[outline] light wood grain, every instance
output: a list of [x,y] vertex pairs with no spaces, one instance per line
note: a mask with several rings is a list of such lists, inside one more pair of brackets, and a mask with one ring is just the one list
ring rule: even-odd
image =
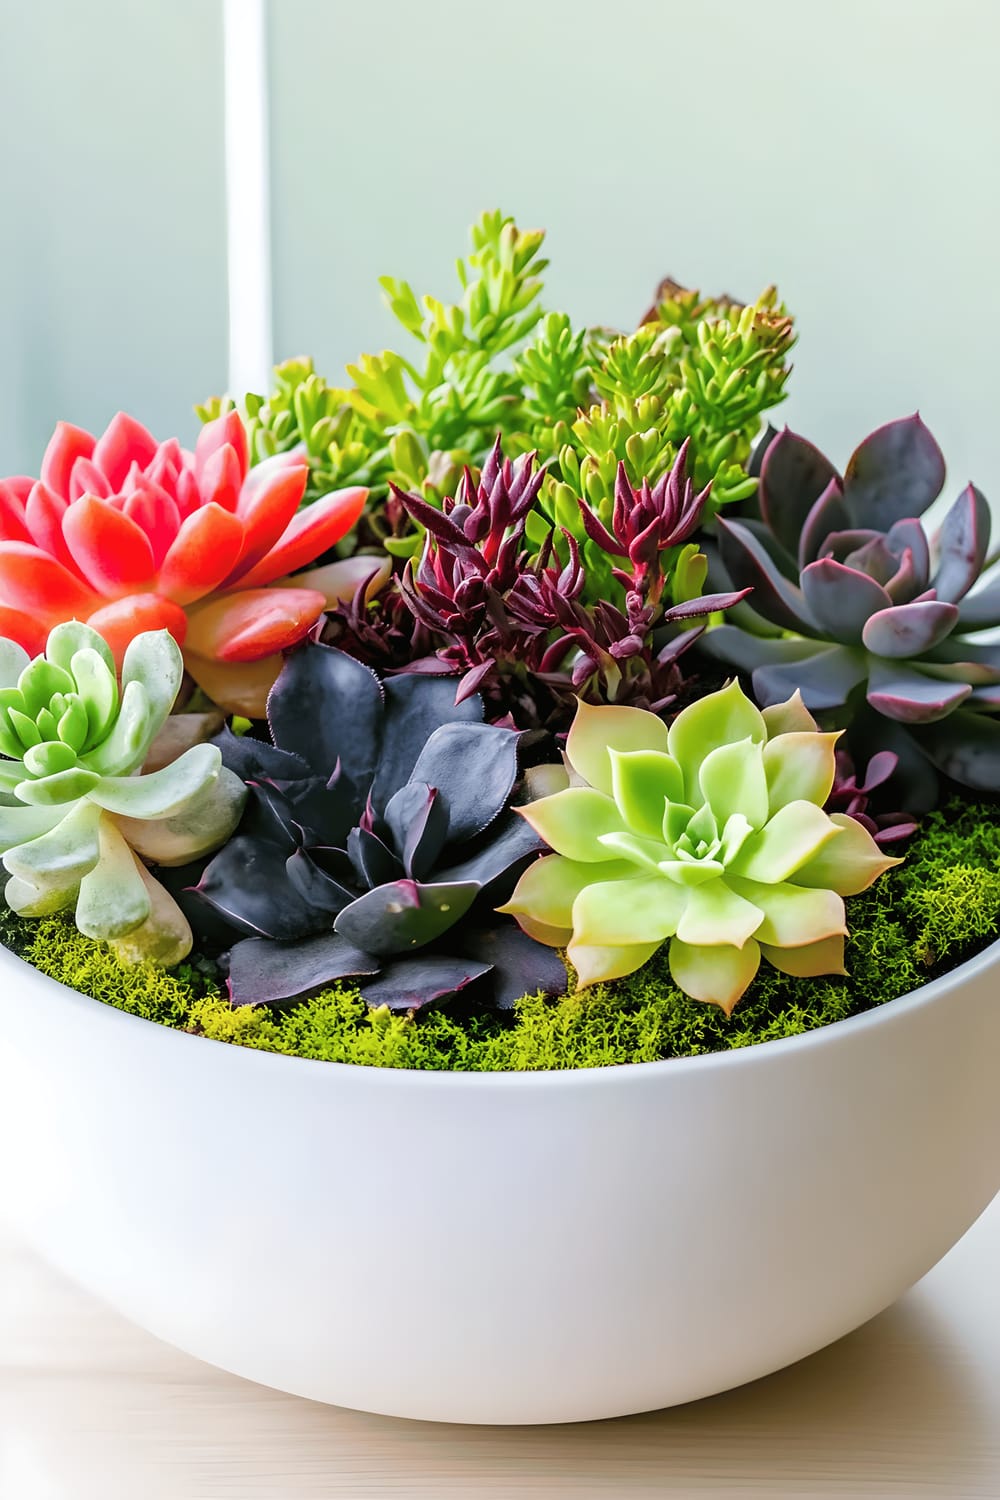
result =
[[63,1281],[0,1228],[0,1494],[4,1500],[301,1500],[457,1497],[585,1497],[688,1495],[700,1497],[907,1497],[912,1500],[1000,1497],[1000,1203],[999,1199],[957,1249],[896,1307],[832,1349],[754,1386],[689,1407],[613,1422],[549,1429],[459,1428],[397,1422],[315,1405],[239,1381],[169,1349]]

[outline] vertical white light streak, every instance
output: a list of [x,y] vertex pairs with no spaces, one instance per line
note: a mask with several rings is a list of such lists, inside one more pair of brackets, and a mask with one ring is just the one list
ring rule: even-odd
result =
[[264,391],[269,388],[272,359],[272,329],[267,52],[267,0],[223,0],[225,128],[229,318],[228,390],[237,400],[248,391]]

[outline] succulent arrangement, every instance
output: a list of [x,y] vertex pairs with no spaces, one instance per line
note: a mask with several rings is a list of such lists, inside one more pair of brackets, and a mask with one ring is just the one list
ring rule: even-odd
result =
[[0,851],[7,909],[28,926],[61,915],[96,952],[225,984],[233,1035],[249,1034],[245,1016],[295,1017],[330,994],[351,996],[338,1013],[418,1029],[449,1012],[473,1052],[496,1019],[607,1017],[636,975],[660,974],[682,1008],[708,1004],[727,1019],[779,974],[804,1009],[852,966],[851,911],[882,889],[947,797],[990,799],[1000,786],[1000,591],[986,499],[969,484],[934,526],[927,517],[945,486],[944,456],[919,416],[888,423],[862,442],[841,473],[806,439],[763,423],[786,393],[795,326],[772,287],[751,304],[686,289],[668,277],[635,330],[586,329],[544,303],[543,236],[493,212],[476,223],[451,304],[387,277],[382,290],[412,349],[362,356],[332,385],[305,359],[279,365],[271,393],[207,401],[191,450],[120,413],[100,437],[60,422],[35,476],[0,480]]

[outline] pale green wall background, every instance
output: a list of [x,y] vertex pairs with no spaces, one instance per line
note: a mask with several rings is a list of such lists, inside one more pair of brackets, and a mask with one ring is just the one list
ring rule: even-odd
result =
[[192,402],[226,383],[226,302],[221,10],[215,0],[0,0],[0,473],[36,469],[47,438],[59,416],[98,430],[122,406],[164,433],[195,431]]
[[274,0],[272,30],[276,353],[314,352],[330,368],[392,336],[374,284],[381,271],[409,275],[422,290],[449,291],[451,258],[462,250],[466,226],[481,208],[496,205],[550,231],[550,300],[582,319],[630,324],[661,274],[750,297],[774,278],[798,317],[801,333],[786,419],[818,438],[840,460],[874,424],[919,406],[945,445],[953,484],[975,477],[999,495],[997,341],[1000,324],[1000,89],[1000,6],[992,0],[617,0],[425,0],[359,4]]
[[[919,406],[946,446],[955,485],[971,475],[1000,495],[994,343],[1000,322],[997,58],[1000,54],[1000,7],[991,0],[658,0],[378,0],[269,0],[275,354],[312,351],[328,372],[395,335],[378,299],[376,275],[390,270],[446,295],[469,221],[491,204],[550,230],[549,300],[584,320],[632,323],[661,273],[750,297],[773,278],[798,316],[801,336],[786,417],[842,458],[871,425]],[[34,466],[57,416],[97,427],[124,404],[162,432],[192,433],[191,403],[227,383],[222,0],[0,0],[0,473]]]

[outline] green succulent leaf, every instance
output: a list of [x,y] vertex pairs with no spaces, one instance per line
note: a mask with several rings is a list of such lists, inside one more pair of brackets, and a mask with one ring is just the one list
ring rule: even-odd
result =
[[706,948],[689,944],[676,937],[670,943],[669,962],[671,976],[678,987],[694,999],[719,1005],[727,1014],[731,1012],[755,976],[759,967],[761,951],[757,941],[751,938],[741,947],[718,944]]
[[750,879],[772,884],[785,881],[813,859],[826,844],[841,835],[838,827],[822,809],[807,801],[793,801],[780,808],[764,827],[748,838],[733,863],[734,872]]
[[5,638],[0,638],[0,690],[16,688],[20,677],[29,664],[31,659],[23,648],[15,642]]
[[26,804],[38,807],[50,807],[63,806],[86,796],[100,781],[99,774],[81,766],[75,766],[71,769],[58,771],[39,780],[23,780],[15,789],[15,795]]
[[699,771],[700,789],[718,824],[723,827],[733,815],[745,817],[753,829],[760,829],[767,822],[769,807],[768,786],[763,756],[765,748],[761,742],[748,739],[720,745],[705,756]]
[[620,754],[629,751],[666,751],[668,744],[667,728],[659,718],[642,710],[626,707],[595,708],[581,700],[567,738],[566,755],[572,769],[591,786],[608,796],[613,796],[613,779],[609,749],[612,745]]
[[193,746],[174,761],[158,771],[136,777],[103,777],[91,793],[91,800],[110,812],[141,820],[166,818],[176,814],[215,781],[221,767],[221,752],[217,746],[206,743]]
[[698,795],[700,770],[703,761],[712,750],[746,740],[763,745],[767,737],[767,729],[759,710],[744,694],[735,679],[722,689],[697,700],[675,719],[668,732],[668,748],[682,769],[689,802]]
[[103,741],[114,721],[119,705],[118,687],[113,663],[109,664],[102,653],[87,644],[75,651],[71,659],[71,669],[86,716],[86,730],[82,750],[88,752]]
[[145,687],[139,682],[134,680],[125,687],[116,717],[107,735],[81,758],[81,763],[101,776],[126,775],[140,765],[159,728],[156,715]]
[[683,914],[676,930],[677,936],[687,945],[712,947],[723,944],[742,948],[762,924],[763,914],[759,907],[739,894],[721,877],[689,887]]
[[183,676],[183,657],[179,647],[168,631],[162,630],[140,634],[132,640],[126,650],[123,662],[121,678],[123,695],[127,695],[130,684],[139,683],[145,691],[148,706],[150,742],[162,726],[174,705]]
[[621,814],[612,798],[589,787],[571,787],[564,791],[542,799],[521,809],[521,813],[540,836],[558,853],[578,862],[599,862],[609,857],[599,840],[604,835],[623,832]]
[[597,881],[582,888],[573,906],[572,921],[575,942],[594,947],[606,947],[653,944],[658,946],[675,932],[687,909],[688,893],[655,875],[625,880]]
[[82,651],[92,651],[101,659],[113,677],[115,673],[115,662],[111,651],[102,635],[81,621],[68,621],[55,626],[48,636],[45,654],[48,660],[75,679],[77,675],[75,657]]
[[683,775],[680,768],[670,755],[659,751],[639,750],[623,751],[611,749],[607,752],[610,758],[612,795],[627,825],[636,832],[655,840],[662,838],[663,808],[666,802],[682,802],[684,795]]
[[95,865],[81,880],[76,905],[76,925],[84,935],[100,940],[121,937],[138,927],[149,917],[151,909],[150,897],[134,856],[123,836],[109,818],[101,817],[98,825],[99,857]]

